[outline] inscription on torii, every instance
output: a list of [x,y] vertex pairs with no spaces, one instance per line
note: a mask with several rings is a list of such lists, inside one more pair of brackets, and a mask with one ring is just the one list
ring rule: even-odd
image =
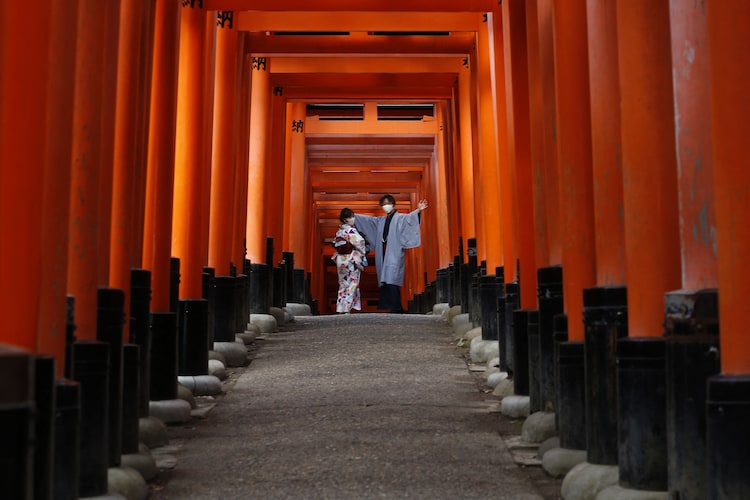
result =
[[293,120],[292,123],[292,131],[295,132],[299,133],[303,132],[303,120]]
[[197,3],[197,7],[201,9],[203,8],[203,0],[182,0],[182,7],[188,7],[195,8]]
[[253,57],[252,62],[252,68],[256,70],[261,70],[261,68],[264,72],[266,69],[266,58],[264,57]]
[[233,11],[217,11],[217,26],[225,28],[233,29]]

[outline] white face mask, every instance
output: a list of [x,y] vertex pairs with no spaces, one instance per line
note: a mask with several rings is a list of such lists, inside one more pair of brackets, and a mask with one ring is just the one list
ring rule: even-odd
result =
[[350,225],[354,225],[355,221],[355,219],[354,217],[350,217],[352,218],[345,219],[345,223]]
[[393,209],[393,205],[391,204],[386,204],[382,206],[382,208],[386,214],[390,214],[391,213]]

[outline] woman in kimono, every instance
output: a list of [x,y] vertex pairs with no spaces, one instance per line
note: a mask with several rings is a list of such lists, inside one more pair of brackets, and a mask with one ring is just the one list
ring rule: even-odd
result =
[[400,291],[404,280],[405,256],[405,249],[419,247],[421,243],[420,234],[421,212],[429,206],[427,200],[420,200],[417,209],[407,214],[399,213],[395,208],[395,198],[389,194],[381,197],[380,204],[386,215],[375,217],[357,214],[355,217],[356,225],[368,241],[374,242],[375,258],[377,277],[380,289],[380,297],[378,308],[397,313],[403,313]]
[[341,210],[339,219],[341,224],[333,240],[335,252],[332,259],[337,265],[339,287],[336,305],[336,313],[350,314],[352,309],[361,310],[361,302],[359,285],[361,272],[367,264],[366,255],[366,245],[364,237],[360,235],[355,226],[355,216],[353,211],[347,207]]

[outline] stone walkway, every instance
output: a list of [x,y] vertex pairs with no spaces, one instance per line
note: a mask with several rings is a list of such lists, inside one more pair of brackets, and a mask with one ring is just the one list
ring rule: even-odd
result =
[[162,471],[151,486],[151,499],[401,499],[550,499],[559,497],[559,483],[546,477],[538,467],[521,467],[514,461],[503,440],[514,432],[520,433],[521,422],[513,422],[495,411],[497,400],[481,388],[480,380],[469,372],[462,350],[456,348],[450,326],[440,317],[415,315],[357,314],[345,316],[300,317],[254,343],[250,366],[233,369],[224,384],[225,393],[215,398],[198,398],[201,405],[216,404],[203,418],[194,418],[187,424],[170,427],[168,452],[176,459],[173,468]]

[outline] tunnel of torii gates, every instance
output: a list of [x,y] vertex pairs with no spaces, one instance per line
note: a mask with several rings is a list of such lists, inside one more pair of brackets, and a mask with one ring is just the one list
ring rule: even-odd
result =
[[[744,387],[750,367],[746,301],[750,294],[750,227],[742,217],[750,214],[750,166],[747,159],[750,69],[750,4],[744,0],[694,1],[476,0],[363,0],[359,2],[282,0],[140,0],[60,2],[41,0],[31,3],[3,2],[0,8],[1,121],[0,218],[0,341],[56,360],[56,374],[64,374],[68,296],[73,297],[76,339],[96,339],[98,289],[122,290],[128,311],[132,268],[150,271],[151,313],[171,312],[170,280],[179,259],[179,301],[203,300],[202,280],[206,267],[220,277],[243,271],[246,262],[278,265],[287,255],[306,275],[307,298],[329,314],[337,291],[330,244],[341,207],[379,215],[378,197],[391,192],[404,213],[426,197],[431,205],[422,215],[422,246],[407,252],[404,304],[437,278],[438,270],[464,266],[475,255],[483,274],[519,284],[519,309],[536,311],[558,283],[570,341],[585,341],[587,312],[603,307],[627,305],[625,336],[647,340],[686,330],[719,340],[717,322],[721,317],[719,381]],[[377,284],[370,266],[363,281],[363,308],[375,311]]]

